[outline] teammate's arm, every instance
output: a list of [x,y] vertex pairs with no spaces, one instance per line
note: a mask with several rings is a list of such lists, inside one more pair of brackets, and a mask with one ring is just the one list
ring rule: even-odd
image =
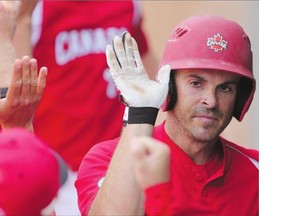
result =
[[17,24],[15,32],[13,39],[13,44],[15,48],[16,52],[18,58],[22,58],[20,57],[25,56],[33,57],[31,40],[32,22],[32,14],[35,7],[38,1],[39,0],[28,0],[30,1],[25,0],[21,0],[20,7],[19,5],[19,10],[16,21],[17,21]]
[[12,40],[15,32],[16,24],[16,18],[18,13],[19,7],[19,1],[0,1],[0,57],[1,55],[0,62],[0,88],[3,95],[4,91],[6,92],[10,82],[12,74],[13,64],[16,58],[16,55]]
[[0,57],[0,91],[1,95],[0,104],[0,122],[2,130],[14,127],[23,127],[30,130],[33,130],[32,122],[34,113],[40,101],[46,82],[47,68],[42,67],[38,74],[37,61],[25,55],[22,59],[16,59],[17,55],[13,44],[13,40],[15,32],[17,16],[20,14],[19,11],[21,5],[21,1],[0,1]]

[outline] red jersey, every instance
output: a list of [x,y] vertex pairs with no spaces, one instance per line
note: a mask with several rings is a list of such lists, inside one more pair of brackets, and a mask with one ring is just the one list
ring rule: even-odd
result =
[[[171,150],[171,160],[170,173],[171,181],[167,183],[156,185],[146,190],[146,208],[145,210],[147,215],[227,215],[258,215],[259,209],[259,200],[258,151],[244,148],[230,142],[222,138],[219,147],[223,156],[214,156],[203,165],[198,165],[180,148],[169,138],[164,129],[164,123],[154,128],[153,137],[167,144]],[[115,149],[117,145],[118,139],[97,144],[93,147],[84,158],[80,167],[75,185],[77,189],[79,207],[83,215],[87,214],[91,204],[100,187],[105,175]]]
[[35,133],[59,153],[71,167],[73,170],[77,170],[85,153],[96,143],[119,136],[122,126],[124,107],[119,101],[119,96],[107,65],[105,53],[107,44],[111,44],[114,35],[121,35],[128,30],[137,41],[142,55],[148,50],[147,43],[141,27],[141,16],[139,8],[139,2],[129,1],[88,1],[84,2],[78,1],[40,1],[33,14],[33,30],[32,40],[34,57],[38,60],[39,68],[45,65],[48,69],[47,84],[41,101],[34,118],[34,125]]

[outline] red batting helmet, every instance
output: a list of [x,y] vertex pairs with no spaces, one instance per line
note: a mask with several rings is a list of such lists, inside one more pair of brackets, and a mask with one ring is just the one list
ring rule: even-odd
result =
[[53,199],[57,196],[58,190],[67,179],[68,172],[68,168],[63,159],[47,145],[30,132],[20,128],[13,128],[1,133],[0,134],[0,215],[41,215],[41,211],[49,205]]
[[[252,101],[255,90],[256,83],[253,75],[252,62],[252,55],[251,46],[249,38],[244,31],[241,26],[233,21],[226,19],[220,16],[193,16],[184,20],[175,27],[167,42],[160,66],[168,64],[171,66],[171,70],[184,69],[210,69],[226,71],[242,76],[242,78],[240,82],[238,94],[233,115],[238,121],[242,120]],[[175,89],[173,90],[169,89],[169,95],[164,110],[172,109],[176,101],[176,96]],[[170,83],[170,88],[174,85]]]

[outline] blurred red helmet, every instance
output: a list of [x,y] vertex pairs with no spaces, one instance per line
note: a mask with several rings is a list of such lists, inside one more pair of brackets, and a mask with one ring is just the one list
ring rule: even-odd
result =
[[[241,26],[235,22],[222,17],[212,15],[214,16],[193,16],[184,20],[175,27],[166,44],[160,66],[168,64],[171,66],[171,70],[184,69],[209,69],[227,71],[241,76],[242,78],[240,82],[238,94],[234,110],[234,116],[238,121],[242,120],[252,101],[255,90],[256,83],[253,75],[251,46],[249,38],[246,34]],[[172,109],[176,101],[176,99],[171,100],[171,91],[176,91],[169,89],[169,95],[164,110]],[[176,93],[172,93],[172,97],[176,97]]]
[[67,178],[68,172],[68,168],[63,159],[45,143],[30,132],[22,128],[12,128],[0,133],[0,211],[0,215],[41,215],[42,210],[48,206],[57,195],[59,188],[63,185]]

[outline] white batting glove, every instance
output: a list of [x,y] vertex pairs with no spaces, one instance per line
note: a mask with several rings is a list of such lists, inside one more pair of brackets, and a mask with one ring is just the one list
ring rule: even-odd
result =
[[114,38],[113,42],[114,48],[110,45],[107,46],[106,51],[107,62],[110,68],[110,71],[116,85],[121,94],[124,98],[125,103],[130,107],[151,107],[159,109],[164,102],[167,96],[168,92],[168,86],[170,75],[170,66],[168,65],[163,66],[159,71],[156,80],[151,80],[147,74],[142,62],[136,41],[129,33],[125,33],[122,40],[118,35]]

